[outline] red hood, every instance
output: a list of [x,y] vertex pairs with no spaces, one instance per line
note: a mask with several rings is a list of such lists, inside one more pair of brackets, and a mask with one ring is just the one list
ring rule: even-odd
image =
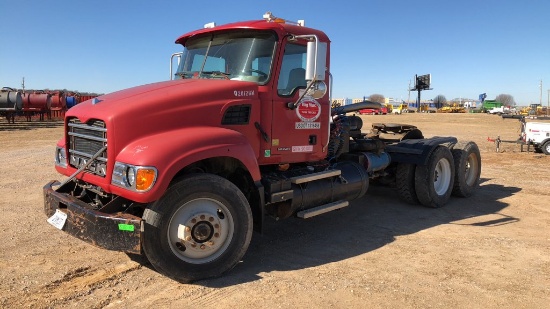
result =
[[70,109],[67,113],[68,117],[77,116],[83,123],[93,118],[108,121],[112,121],[121,117],[125,118],[131,115],[137,120],[145,115],[149,118],[158,114],[170,114],[175,111],[193,109],[199,106],[209,106],[215,103],[246,99],[258,99],[257,84],[250,82],[207,79],[184,79],[154,83],[127,89],[100,96],[94,99],[83,102]]
[[250,82],[210,79],[183,79],[156,83],[140,86],[100,96],[95,99],[89,100],[79,104],[67,111],[66,118],[77,117],[84,123],[92,119],[103,120],[107,126],[110,151],[118,151],[130,142],[137,138],[186,127],[199,126],[221,126],[221,120],[227,104],[253,104],[258,101],[258,87],[256,83]]

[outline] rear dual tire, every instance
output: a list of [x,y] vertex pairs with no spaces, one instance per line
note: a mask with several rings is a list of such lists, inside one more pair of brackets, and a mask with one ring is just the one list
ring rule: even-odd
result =
[[454,183],[455,169],[454,161],[451,151],[446,146],[439,146],[430,154],[427,165],[417,165],[415,171],[415,191],[420,203],[425,206],[435,208],[441,207],[447,203],[451,195]]
[[399,163],[396,168],[396,189],[397,187],[399,197],[404,201],[410,204],[418,204],[419,202],[415,189],[415,173],[416,165],[408,163]]
[[396,185],[399,196],[404,201],[411,204],[421,204],[430,207],[440,207],[447,203],[451,195],[459,197],[470,197],[479,185],[481,169],[481,158],[478,146],[473,141],[466,141],[464,142],[459,142],[450,149],[446,147],[442,146],[437,147],[430,155],[427,166],[417,166],[413,164],[405,163],[398,164],[396,170]]
[[452,194],[453,196],[464,197],[470,197],[479,185],[481,169],[481,158],[478,145],[471,141],[460,141],[452,147],[452,153],[456,169],[455,178]]

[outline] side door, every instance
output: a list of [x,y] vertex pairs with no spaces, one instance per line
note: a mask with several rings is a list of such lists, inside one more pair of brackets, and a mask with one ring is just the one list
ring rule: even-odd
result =
[[305,72],[307,56],[307,47],[304,42],[287,42],[284,47],[284,52],[281,62],[279,76],[275,83],[277,90],[273,95],[272,116],[272,126],[271,155],[275,158],[280,158],[280,162],[285,163],[315,161],[326,157],[326,145],[328,141],[328,128],[330,108],[328,95],[321,99],[315,99],[306,96],[299,101],[295,108],[289,108],[289,104],[297,103],[306,88]]

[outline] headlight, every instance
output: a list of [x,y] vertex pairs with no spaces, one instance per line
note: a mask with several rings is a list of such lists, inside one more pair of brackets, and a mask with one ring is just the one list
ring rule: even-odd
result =
[[128,167],[128,169],[126,171],[126,178],[128,185],[132,187],[135,186],[136,172],[135,168],[132,166],[133,167]]
[[67,166],[67,160],[66,155],[65,148],[61,147],[56,147],[55,158],[55,164],[61,167],[66,168]]
[[157,169],[153,167],[145,166],[136,166],[119,162],[116,162],[114,169],[111,184],[134,191],[139,192],[144,192],[150,190],[154,184],[156,180],[157,176]]

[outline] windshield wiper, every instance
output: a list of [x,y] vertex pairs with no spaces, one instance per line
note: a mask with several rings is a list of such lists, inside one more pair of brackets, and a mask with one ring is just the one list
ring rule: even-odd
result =
[[210,75],[213,77],[221,77],[227,79],[229,79],[229,76],[232,74],[230,73],[219,71],[204,71],[200,74]]
[[194,72],[190,71],[182,71],[180,72],[176,72],[174,75],[178,76],[182,78],[187,78],[192,77]]
[[209,50],[210,50],[212,44],[213,36],[211,36],[210,40],[207,47],[206,51],[204,55],[204,59],[199,72],[199,77],[203,70],[205,65],[209,54]]

